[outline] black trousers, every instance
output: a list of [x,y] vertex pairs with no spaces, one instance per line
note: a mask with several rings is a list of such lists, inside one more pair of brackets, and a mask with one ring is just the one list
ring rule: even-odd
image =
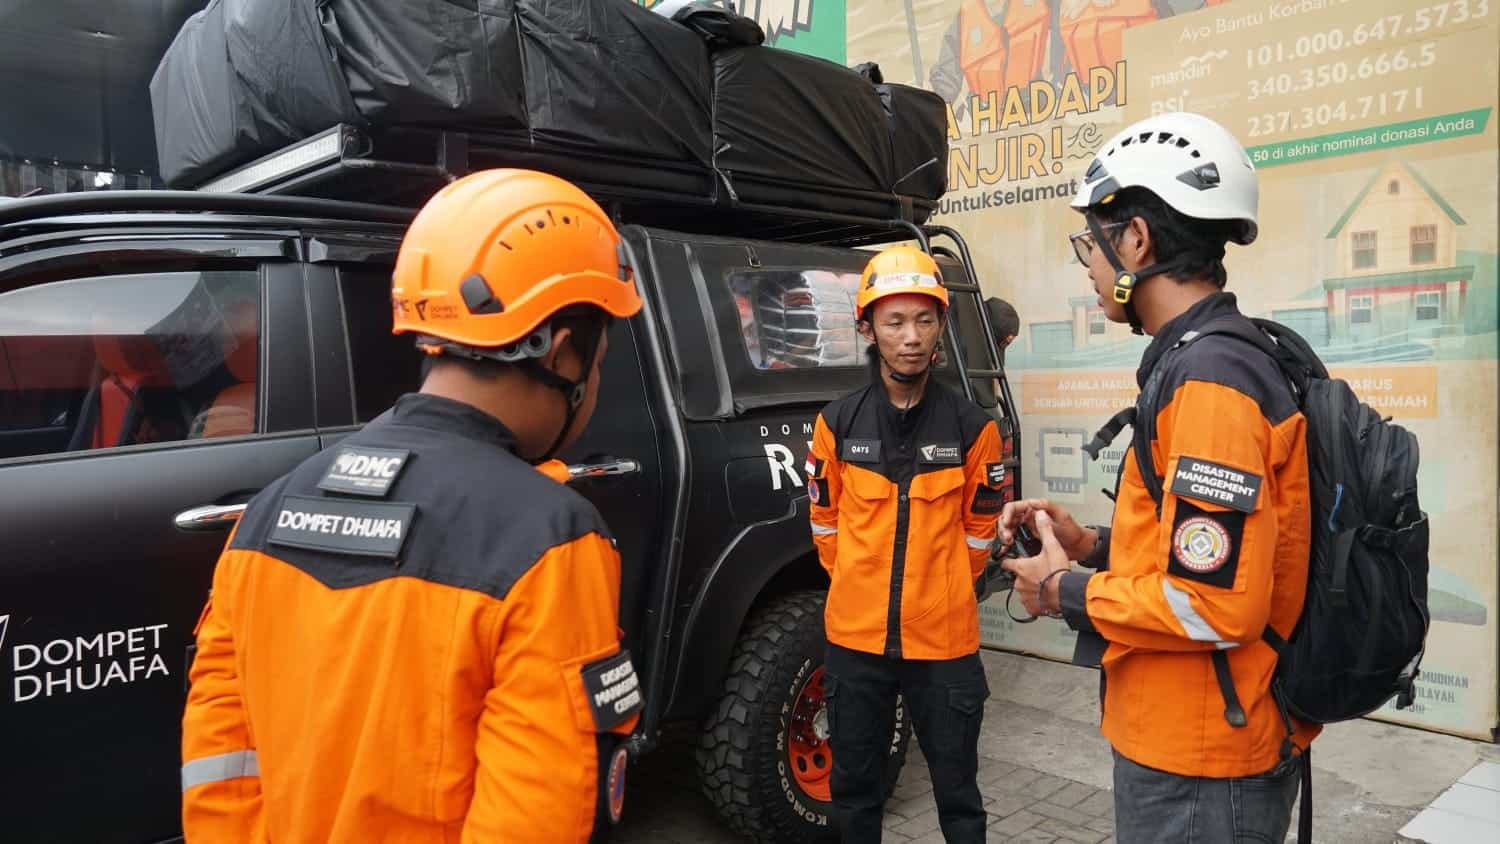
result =
[[899,692],[911,717],[920,746],[929,766],[942,831],[948,844],[985,842],[987,817],[977,783],[978,741],[988,687],[979,654],[943,661],[901,660],[828,645],[824,683],[829,712],[832,751],[831,794],[844,841],[862,844],[881,841],[886,767],[892,743],[896,700]]

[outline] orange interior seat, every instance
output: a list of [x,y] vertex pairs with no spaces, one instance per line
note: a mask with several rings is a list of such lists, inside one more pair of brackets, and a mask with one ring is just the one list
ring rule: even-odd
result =
[[227,309],[226,317],[231,330],[225,344],[235,343],[225,356],[225,365],[231,376],[239,382],[222,390],[198,418],[199,436],[204,438],[247,435],[255,432],[258,365],[258,324],[256,306],[251,302],[241,302]]
[[143,392],[149,387],[171,386],[165,363],[147,338],[135,336],[94,335],[94,348],[104,376],[84,405],[85,418],[92,417],[91,424],[75,434],[74,447],[105,448],[152,441],[154,436],[146,411]]

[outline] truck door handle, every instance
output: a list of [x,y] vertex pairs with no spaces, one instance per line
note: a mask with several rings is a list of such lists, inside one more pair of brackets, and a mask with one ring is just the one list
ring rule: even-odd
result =
[[568,464],[569,482],[588,478],[637,474],[642,470],[639,461],[631,459],[607,459],[600,462],[573,464]]
[[197,532],[227,529],[237,522],[247,507],[245,503],[227,505],[209,505],[192,508],[178,513],[174,519],[174,524],[179,530]]

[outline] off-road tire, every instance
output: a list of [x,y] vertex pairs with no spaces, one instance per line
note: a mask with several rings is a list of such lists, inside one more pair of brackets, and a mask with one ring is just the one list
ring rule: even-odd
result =
[[[696,756],[701,783],[705,793],[729,828],[762,844],[797,844],[838,840],[832,804],[809,797],[788,769],[788,722],[792,704],[806,680],[825,661],[824,591],[795,591],[775,598],[751,614],[733,651],[722,698],[704,725]],[[911,733],[910,719],[903,704],[898,704],[886,774],[886,796],[891,795],[904,762]]]

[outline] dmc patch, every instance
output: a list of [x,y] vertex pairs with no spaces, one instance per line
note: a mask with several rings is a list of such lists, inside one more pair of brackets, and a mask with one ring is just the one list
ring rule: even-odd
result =
[[311,550],[394,559],[398,557],[410,531],[417,508],[414,504],[353,501],[331,498],[317,498],[287,495],[282,498],[269,541],[274,544]]
[[992,515],[997,514],[1003,510],[1005,502],[1005,495],[1003,491],[981,483],[976,489],[970,509],[972,513],[980,515]]
[[918,448],[920,462],[930,464],[962,464],[962,452],[958,445],[953,443],[936,443],[923,445]]
[[1177,561],[1195,573],[1204,574],[1218,570],[1227,560],[1232,546],[1226,531],[1215,521],[1206,517],[1195,517],[1185,521],[1174,530],[1173,548]]
[[345,447],[338,452],[318,486],[322,490],[330,492],[380,498],[385,497],[407,463],[410,455],[409,450],[356,447]]
[[808,488],[809,500],[814,505],[825,505],[829,496],[828,485],[828,480],[825,478],[818,478],[814,479],[809,479]]
[[877,440],[861,440],[849,439],[842,442],[842,459],[849,462],[870,463],[880,462],[881,456],[881,442]]
[[1007,475],[1007,465],[1004,461],[999,463],[989,463],[985,465],[987,483],[991,486],[998,487],[1004,483]]
[[1261,476],[1245,472],[1218,463],[1182,454],[1178,459],[1170,490],[1175,495],[1227,507],[1247,514],[1254,511],[1262,484]]
[[633,715],[641,711],[643,702],[639,681],[627,650],[623,650],[614,655],[584,666],[581,671],[585,690],[598,732],[606,732],[626,721]]
[[625,785],[628,762],[628,753],[625,746],[621,745],[614,752],[611,759],[605,784],[610,820],[612,824],[617,824],[622,817],[625,798]]
[[1168,570],[1169,574],[1225,588],[1231,587],[1234,583],[1245,515],[1236,511],[1205,511],[1185,499],[1179,499],[1172,531]]
[[825,469],[825,461],[817,458],[810,453],[804,466],[805,473],[809,480],[815,478],[822,477]]

